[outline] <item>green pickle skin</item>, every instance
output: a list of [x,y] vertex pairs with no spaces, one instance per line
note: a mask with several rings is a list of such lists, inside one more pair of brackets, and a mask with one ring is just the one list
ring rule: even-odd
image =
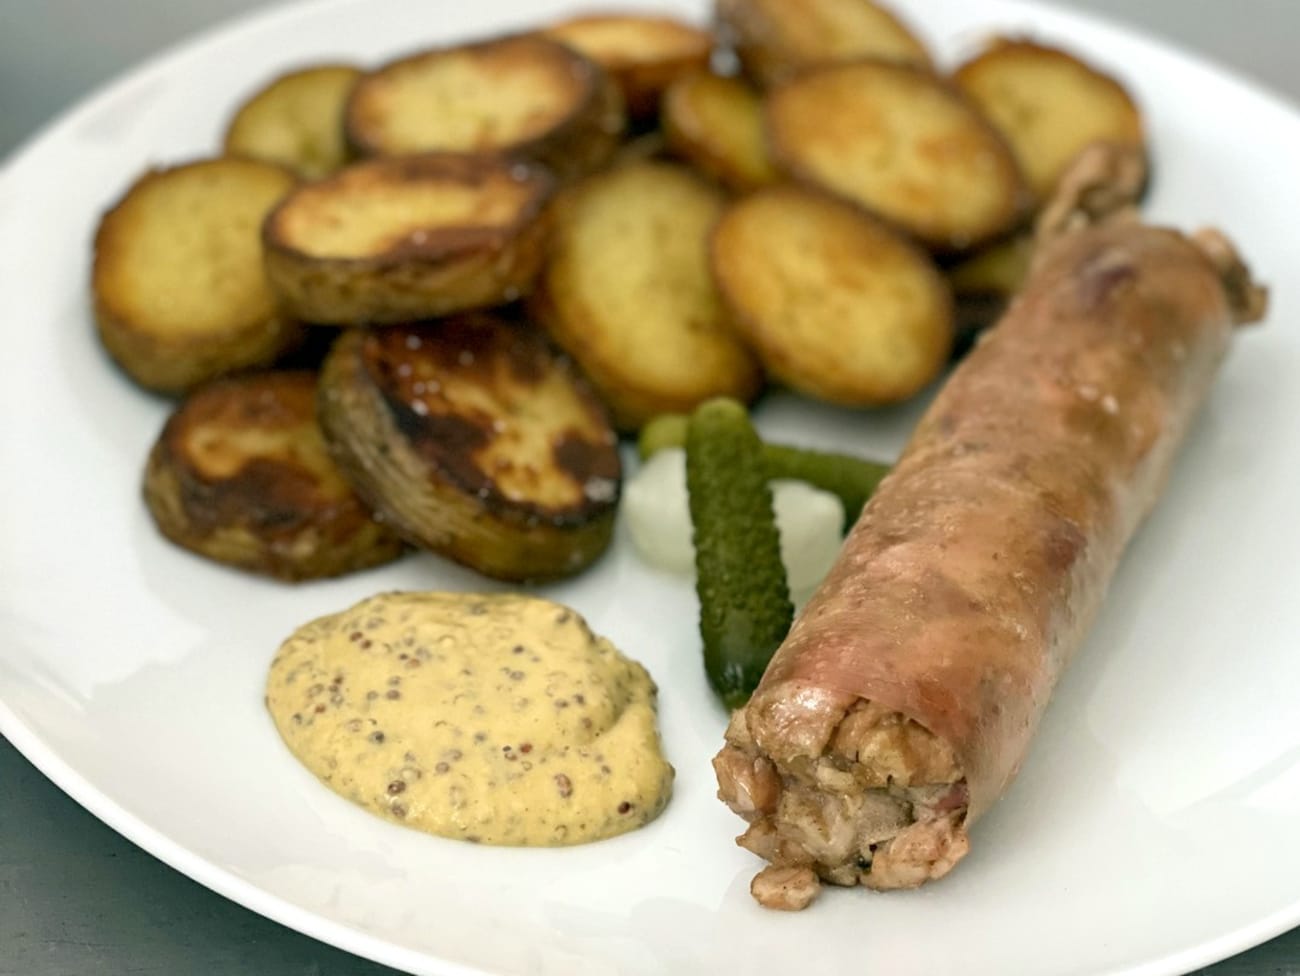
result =
[[[890,465],[844,454],[763,442],[761,448],[766,477],[770,479],[797,479],[834,494],[840,499],[845,511],[843,530],[847,532],[857,520],[867,501],[890,469]],[[689,418],[680,414],[662,414],[649,421],[642,430],[638,442],[638,449],[641,459],[646,460],[660,449],[685,446]]]
[[685,446],[690,417],[683,414],[668,413],[655,416],[642,427],[638,437],[638,453],[641,460],[646,461],[661,449]]
[[744,407],[734,400],[716,399],[699,406],[690,419],[686,439],[687,486],[696,553],[697,586],[705,673],[713,688],[730,709],[742,706],[756,687],[773,654],[788,632],[794,615],[783,564],[762,445]]
[[866,503],[890,469],[889,465],[836,453],[817,451],[777,444],[763,444],[763,457],[768,477],[802,480],[838,496],[842,503],[845,515],[843,531],[847,532],[858,519]]

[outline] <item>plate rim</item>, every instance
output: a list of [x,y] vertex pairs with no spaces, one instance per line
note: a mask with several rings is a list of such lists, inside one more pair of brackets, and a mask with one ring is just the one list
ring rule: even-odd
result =
[[[327,918],[267,890],[195,852],[128,811],[64,759],[57,750],[24,721],[0,693],[0,734],[30,763],[79,806],[133,844],[206,889],[242,907],[332,947],[398,970],[444,976],[498,976],[496,972],[403,947],[350,924]],[[239,12],[188,34],[118,71],[67,103],[0,160],[0,199],[24,180],[26,171],[53,140],[84,117],[92,116],[132,85],[144,84],[215,43],[237,43],[240,36],[269,30],[278,20],[292,21],[310,13],[358,5],[365,0],[277,0],[267,6]],[[1285,117],[1300,137],[1300,101],[1262,80],[1247,75],[1209,55],[1182,47],[1148,28],[1112,15],[1082,10],[1062,0],[980,0],[992,6],[1005,7],[1032,17],[1036,10],[1118,34],[1152,51],[1214,78],[1215,83],[1243,93],[1272,113]],[[1135,964],[1112,967],[1097,976],[1175,976],[1225,960],[1300,927],[1300,889],[1292,903],[1208,940]],[[634,0],[621,6],[654,8],[653,0]]]

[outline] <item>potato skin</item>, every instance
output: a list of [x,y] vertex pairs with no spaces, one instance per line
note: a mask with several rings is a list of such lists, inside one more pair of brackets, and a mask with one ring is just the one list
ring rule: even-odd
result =
[[431,323],[346,332],[325,361],[318,398],[318,415],[334,456],[365,500],[408,540],[495,579],[531,582],[567,577],[587,567],[609,546],[622,478],[616,439],[603,407],[574,366],[531,327],[480,312]]
[[334,577],[397,559],[405,545],[393,532],[371,516],[330,459],[315,419],[316,374],[306,370],[257,373],[220,379],[195,390],[171,414],[149,454],[143,482],[143,498],[160,532],[175,544],[217,562],[287,581]]
[[[351,166],[331,178],[300,187],[269,214],[262,228],[267,276],[282,304],[305,321],[343,326],[403,322],[508,302],[530,290],[544,258],[547,233],[544,207],[554,188],[554,180],[538,166],[489,158],[432,154],[378,159]],[[327,220],[328,207],[356,225],[356,237],[327,248],[310,229],[314,222]],[[418,201],[436,199],[440,188],[463,195],[467,205],[462,215],[421,217]],[[363,208],[374,203],[378,212],[372,223]]]
[[[144,172],[102,216],[95,234],[91,285],[96,329],[103,346],[127,376],[149,390],[176,396],[220,375],[269,364],[301,339],[301,326],[280,309],[264,277],[257,227],[263,216],[295,183],[295,176],[283,167],[258,160],[223,158],[194,161]],[[222,263],[223,274],[218,278],[211,273],[214,253]]]

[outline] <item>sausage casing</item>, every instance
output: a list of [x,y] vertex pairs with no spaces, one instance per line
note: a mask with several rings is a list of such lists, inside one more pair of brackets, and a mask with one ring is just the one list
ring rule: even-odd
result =
[[[1093,618],[1127,542],[1160,494],[1176,451],[1227,351],[1234,323],[1260,314],[1260,298],[1221,236],[1192,237],[1120,218],[1055,235],[1041,243],[1029,280],[1004,317],[951,376],[849,536],[838,560],[781,645],[750,703],[733,717],[726,745],[715,761],[722,798],[752,823],[740,843],[773,861],[774,870],[799,866],[829,881],[881,888],[908,887],[945,874],[968,849],[967,824],[988,809],[1017,774],[1053,688]],[[759,876],[753,890],[760,901],[782,908],[781,896]]]

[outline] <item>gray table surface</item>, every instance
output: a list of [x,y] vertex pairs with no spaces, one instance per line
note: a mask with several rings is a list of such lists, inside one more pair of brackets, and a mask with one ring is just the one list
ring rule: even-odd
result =
[[[197,885],[115,834],[56,788],[0,737],[0,976],[80,976],[92,973],[156,976],[189,973],[256,973],[260,976],[380,976],[396,972],[331,948],[256,915]],[[56,113],[136,61],[197,30],[268,4],[259,0],[0,0],[0,158],[12,150]],[[1213,58],[1300,102],[1300,0],[1070,0],[1069,5],[1135,24]],[[1300,976],[1300,928],[1201,972],[1214,976]]]

